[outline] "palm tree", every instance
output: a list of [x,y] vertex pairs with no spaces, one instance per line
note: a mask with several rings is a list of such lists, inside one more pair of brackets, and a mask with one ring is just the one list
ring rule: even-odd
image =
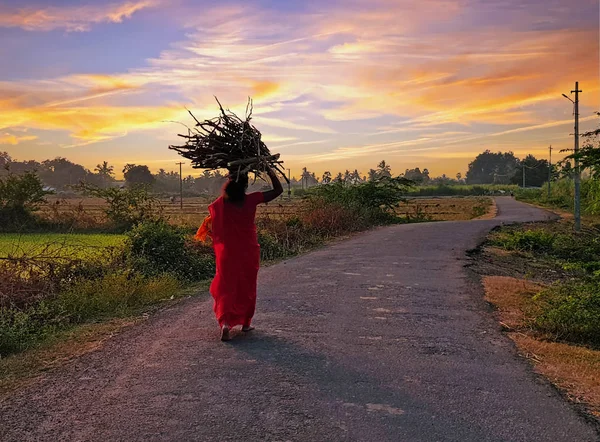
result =
[[377,170],[379,177],[391,177],[391,166],[387,165],[384,159],[377,165]]
[[350,184],[351,174],[351,173],[347,168],[345,172],[344,171],[343,180],[344,184]]
[[99,177],[101,186],[106,187],[111,183],[115,181],[114,174],[114,167],[108,164],[105,160],[103,163],[96,166],[94,170]]
[[103,163],[96,166],[94,170],[97,173],[107,179],[112,179],[114,174],[114,167],[110,165],[109,165],[107,161],[103,161]]

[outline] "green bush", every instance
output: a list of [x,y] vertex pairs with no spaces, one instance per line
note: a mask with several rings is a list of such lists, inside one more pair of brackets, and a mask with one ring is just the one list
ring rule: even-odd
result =
[[355,230],[360,230],[366,226],[394,223],[398,220],[395,210],[403,200],[408,190],[415,184],[411,181],[400,177],[396,178],[383,177],[377,180],[353,185],[348,185],[341,183],[332,183],[311,188],[308,194],[309,201],[312,201],[314,208],[330,205],[334,207],[346,209],[353,214],[352,218],[355,223],[363,223]]
[[271,261],[287,257],[295,254],[292,248],[286,248],[284,242],[274,234],[267,231],[258,231],[258,241],[260,246],[261,258],[262,261]]
[[507,250],[512,250],[532,252],[548,252],[552,251],[557,235],[542,229],[531,230],[533,229],[522,230],[512,229],[495,233],[491,239],[491,244],[501,247]]
[[112,222],[114,230],[121,231],[125,231],[142,222],[157,222],[162,220],[162,207],[158,199],[150,193],[148,187],[143,185],[135,185],[131,187],[121,188],[112,187],[108,188],[103,188],[87,183],[83,183],[75,187],[80,191],[87,195],[99,198],[104,199],[107,205],[104,211],[107,217]]
[[198,281],[211,276],[214,272],[214,259],[206,250],[186,241],[187,234],[183,229],[169,224],[163,221],[140,223],[126,234],[125,252],[128,262],[135,271],[147,276],[154,276],[166,273],[172,274],[185,281]]
[[32,214],[39,209],[40,204],[45,203],[45,196],[53,192],[46,191],[42,182],[35,172],[27,172],[21,175],[10,174],[4,177],[0,177],[0,229],[5,230],[21,229],[29,227],[37,221]]
[[539,309],[533,321],[533,327],[542,332],[552,334],[558,339],[583,344],[600,345],[600,278],[595,278],[588,281],[580,282],[574,282],[557,286],[544,290],[532,299]]
[[586,231],[579,233],[561,234],[557,235],[553,250],[552,255],[559,259],[569,261],[589,262],[600,261],[600,233],[592,231]]
[[38,305],[32,306],[22,309],[15,307],[0,307],[0,358],[10,354],[20,352],[32,347],[50,333],[54,328],[54,321],[48,304],[41,301]]

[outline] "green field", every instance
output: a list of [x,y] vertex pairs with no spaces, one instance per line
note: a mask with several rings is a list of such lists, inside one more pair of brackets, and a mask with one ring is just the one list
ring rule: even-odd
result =
[[123,243],[125,236],[113,234],[76,234],[45,233],[41,234],[0,234],[0,258],[9,256],[14,257],[20,257],[25,255],[31,257],[76,256],[80,258],[97,255],[109,247],[114,247],[119,246]]

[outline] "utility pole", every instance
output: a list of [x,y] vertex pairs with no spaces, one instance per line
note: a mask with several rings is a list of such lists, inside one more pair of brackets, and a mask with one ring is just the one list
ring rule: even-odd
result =
[[288,170],[288,200],[291,200],[291,171],[288,167],[287,172]]
[[183,185],[182,170],[182,166],[183,162],[179,162],[175,164],[178,164],[180,169],[179,175],[180,181],[180,210],[183,211]]
[[526,166],[525,167],[525,163],[523,160],[522,166],[523,182],[523,186],[522,184],[523,189],[525,189],[526,183],[526,174],[525,170]]
[[581,226],[580,199],[580,187],[581,173],[578,155],[579,151],[579,94],[581,91],[578,86],[578,82],[575,82],[575,91],[571,91],[571,93],[575,93],[575,101],[574,103],[575,107],[574,111],[575,115],[574,151],[575,155],[575,177],[574,181],[575,187],[575,200],[574,204],[575,220],[575,230],[580,232]]
[[549,149],[549,165],[548,170],[549,168],[548,177],[548,200],[550,200],[551,196],[551,190],[552,170],[552,147],[550,144]]
[[583,90],[579,90],[578,81],[575,84],[575,90],[571,90],[571,94],[575,93],[575,99],[574,101],[565,94],[562,95],[574,104],[574,116],[575,120],[574,131],[574,146],[575,164],[574,185],[575,189],[574,204],[575,231],[580,231],[581,227],[580,193],[580,183],[581,179],[579,159],[577,156],[579,152],[579,94]]

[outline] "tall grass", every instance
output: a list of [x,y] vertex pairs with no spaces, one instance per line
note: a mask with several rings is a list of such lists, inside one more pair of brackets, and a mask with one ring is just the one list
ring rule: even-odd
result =
[[[572,179],[561,179],[551,184],[551,192],[549,197],[547,187],[540,189],[520,189],[516,191],[517,197],[522,200],[544,204],[568,210],[573,210],[574,206],[574,184]],[[581,181],[581,205],[582,213],[589,215],[600,215],[600,180],[588,178]]]
[[33,347],[58,331],[79,324],[101,320],[105,318],[130,315],[141,308],[176,295],[181,285],[174,276],[166,274],[150,278],[137,274],[131,274],[125,271],[107,274],[93,279],[81,279],[67,285],[57,294],[48,293],[47,298],[20,306],[13,304],[0,305],[0,357],[26,350]]

